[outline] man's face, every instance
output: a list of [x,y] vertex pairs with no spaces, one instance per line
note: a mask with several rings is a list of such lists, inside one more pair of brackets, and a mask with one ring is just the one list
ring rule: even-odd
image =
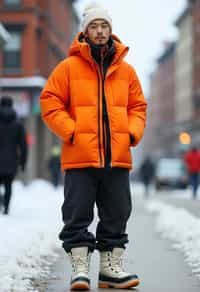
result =
[[107,44],[108,41],[111,34],[111,30],[109,24],[104,20],[99,19],[93,21],[89,24],[86,32],[86,36],[90,39],[90,41],[96,45],[103,45]]

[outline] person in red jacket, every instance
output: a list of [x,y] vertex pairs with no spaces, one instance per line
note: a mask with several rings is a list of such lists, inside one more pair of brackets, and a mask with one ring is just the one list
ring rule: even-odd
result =
[[190,179],[190,183],[192,187],[193,195],[194,200],[196,198],[199,181],[200,163],[200,153],[196,147],[192,147],[192,149],[185,154],[184,159],[187,169]]
[[[49,78],[41,94],[40,101],[42,118],[47,125],[62,141],[61,166],[65,173],[64,203],[62,207],[64,226],[59,236],[63,242],[63,246],[72,262],[71,290],[90,290],[89,264],[91,254],[95,248],[99,251],[100,255],[99,288],[129,288],[139,285],[139,277],[134,274],[125,272],[122,267],[122,259],[125,247],[128,242],[128,235],[126,231],[127,222],[132,210],[132,206],[129,181],[129,170],[132,166],[130,147],[138,145],[143,135],[146,118],[146,103],[140,83],[136,73],[132,66],[127,63],[124,58],[128,52],[128,47],[122,44],[117,36],[112,33],[112,21],[107,10],[93,2],[85,8],[83,16],[82,31],[78,33],[69,50],[69,56],[56,66]],[[95,234],[87,230],[93,219],[95,202],[97,207],[99,219]]]

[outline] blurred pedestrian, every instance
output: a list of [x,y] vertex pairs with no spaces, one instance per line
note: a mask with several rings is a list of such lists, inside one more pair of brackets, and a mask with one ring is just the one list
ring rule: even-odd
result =
[[[122,258],[128,238],[126,231],[127,221],[131,213],[131,200],[129,180],[129,169],[131,169],[131,154],[130,147],[138,144],[143,135],[146,116],[146,105],[141,86],[135,71],[128,63],[123,60],[129,48],[122,44],[116,35],[112,35],[112,21],[107,10],[96,3],[92,3],[86,7],[83,15],[82,32],[78,33],[69,51],[69,57],[60,63],[51,74],[41,95],[41,105],[42,117],[47,124],[63,141],[62,156],[62,167],[65,171],[65,199],[62,208],[63,218],[65,225],[60,235],[65,250],[71,259],[72,265],[71,289],[90,289],[89,269],[90,255],[96,247],[100,253],[99,287],[104,288],[112,286],[116,288],[127,288],[139,285],[139,278],[135,275],[123,271],[122,264]],[[87,230],[93,219],[93,211],[96,203],[100,220],[97,227],[96,236]]]
[[193,147],[184,155],[184,159],[189,176],[190,182],[191,187],[192,187],[193,198],[195,199],[196,198],[199,182],[200,163],[200,153],[197,148],[198,147]]
[[60,160],[60,147],[57,145],[56,145],[52,147],[51,151],[51,155],[48,162],[48,166],[50,173],[51,177],[51,181],[54,187],[57,188],[60,182],[61,178]]
[[149,186],[152,181],[154,177],[154,169],[155,171],[154,165],[151,160],[150,157],[146,157],[143,162],[140,168],[140,177],[142,182],[143,182],[145,189],[145,196],[148,197],[149,193]]
[[22,124],[17,117],[15,110],[13,108],[13,102],[11,97],[7,96],[2,96],[0,100],[0,185],[3,185],[4,189],[3,200],[4,214],[8,214],[9,210],[10,202],[12,194],[12,183],[16,175],[17,171],[19,165],[24,172],[27,158],[27,147],[24,128]]

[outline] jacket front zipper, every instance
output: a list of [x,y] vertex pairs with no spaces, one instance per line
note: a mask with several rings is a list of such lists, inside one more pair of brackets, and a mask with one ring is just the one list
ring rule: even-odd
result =
[[105,78],[106,72],[104,72],[103,63],[103,57],[101,53],[101,58],[100,69],[102,84],[102,121],[103,139],[104,155],[105,167],[111,167],[111,148],[110,129],[109,120],[107,108],[105,92]]
[[[106,70],[104,70],[103,63],[103,57],[101,55],[100,64],[99,64],[95,58],[93,58],[94,62],[93,64],[96,72],[97,73],[98,83],[98,146],[100,162],[100,167],[112,167],[111,156],[111,149],[110,128],[109,121],[106,102],[105,93],[105,86],[104,88],[105,82]],[[102,122],[103,146],[104,160],[103,160],[101,148],[101,93],[102,95]],[[102,88],[102,94],[101,91],[101,86]],[[104,126],[105,124],[105,128],[104,130]]]
[[101,150],[101,135],[100,120],[100,77],[98,72],[97,70],[98,82],[98,145],[99,151],[100,163],[100,167],[103,166],[103,162]]

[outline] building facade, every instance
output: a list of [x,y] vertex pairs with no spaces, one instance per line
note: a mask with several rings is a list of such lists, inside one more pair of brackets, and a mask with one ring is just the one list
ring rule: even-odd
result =
[[175,130],[177,135],[182,132],[187,132],[191,137],[192,144],[198,147],[200,146],[200,93],[200,42],[200,1],[192,0],[194,1],[189,0],[188,5],[176,22],[176,24],[179,30],[179,38],[177,42],[176,67],[176,123]]
[[152,75],[150,90],[151,94],[149,114],[150,116],[149,121],[151,129],[150,131],[151,139],[147,134],[146,151],[152,151],[159,156],[176,156],[184,150],[186,150],[187,145],[181,144],[179,138],[182,132],[186,132],[191,138],[192,144],[200,147],[200,0],[188,0],[188,5],[176,21],[176,25],[178,30],[178,38],[174,47],[166,49],[164,53],[158,60],[157,68]]
[[193,21],[193,57],[194,55],[193,62],[193,82],[192,84],[193,88],[193,92],[192,97],[194,113],[193,114],[193,119],[192,136],[193,144],[197,145],[200,149],[200,1],[194,0],[192,1],[190,0],[191,10]]
[[150,81],[150,97],[148,102],[147,123],[147,127],[145,136],[144,140],[145,148],[145,153],[152,156],[156,158],[167,155],[173,151],[173,145],[168,142],[173,140],[173,134],[171,130],[173,127],[175,119],[175,43],[169,43],[161,56],[158,58],[156,70],[152,73]]
[[0,20],[11,36],[9,40],[0,53],[0,95],[10,95],[13,97],[16,110],[26,126],[27,132],[27,140],[29,144],[29,159],[27,171],[27,179],[38,177],[46,177],[47,171],[47,161],[50,151],[51,145],[55,142],[55,138],[46,128],[40,118],[39,99],[40,92],[43,87],[48,76],[52,70],[60,61],[66,57],[67,51],[72,38],[76,32],[78,27],[78,19],[71,0],[50,0],[46,1],[42,0],[0,0]]

